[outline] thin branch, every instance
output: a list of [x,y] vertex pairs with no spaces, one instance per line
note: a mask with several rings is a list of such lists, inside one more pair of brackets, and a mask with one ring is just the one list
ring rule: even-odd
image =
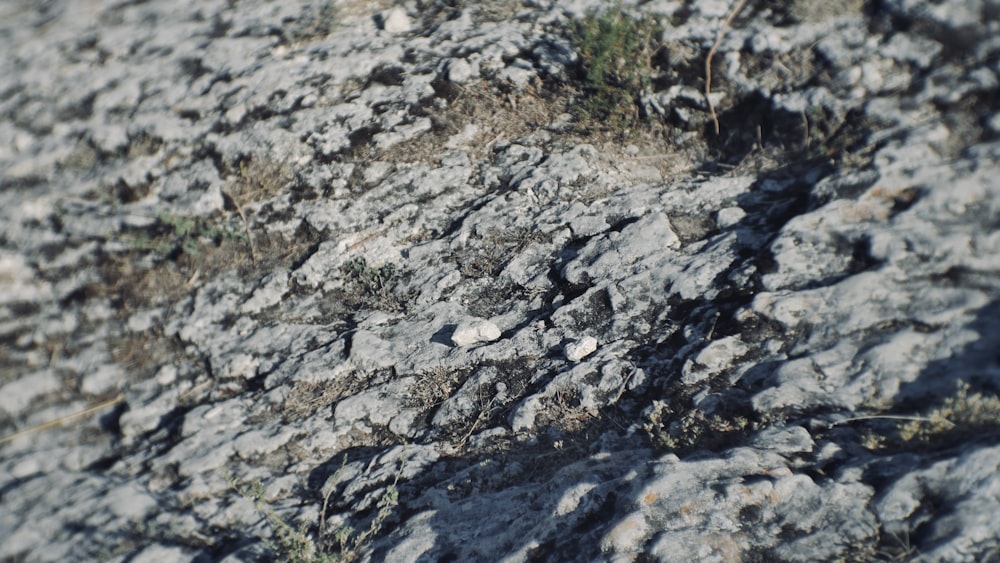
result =
[[707,341],[711,341],[714,335],[714,332],[716,328],[718,320],[719,320],[721,313],[720,311],[716,311],[714,317],[712,325],[705,339]]
[[95,412],[116,404],[124,400],[124,395],[118,395],[117,397],[80,411],[63,416],[48,422],[31,427],[0,438],[0,445],[12,441],[17,438],[24,435],[48,429],[62,424],[72,419],[86,416]]
[[738,0],[729,13],[717,33],[715,41],[711,47],[706,57],[705,66],[705,96],[714,124],[716,136],[720,134],[720,126],[714,105],[711,100],[711,70],[712,60],[735,16],[741,11],[747,0]]
[[223,193],[231,200],[239,215],[242,221],[244,233],[247,238],[251,260],[251,264],[255,266],[257,262],[256,257],[256,251],[252,234],[250,231],[248,221],[241,204],[233,196]]
[[621,398],[627,389],[628,385],[638,371],[638,366],[633,363],[633,368],[629,375],[624,379],[615,397],[609,404],[616,404]]
[[926,417],[916,416],[894,415],[867,415],[843,419],[835,422],[830,426],[835,426],[852,422],[867,420],[880,419],[894,420],[913,421],[933,423],[934,422],[943,422],[953,427],[955,424],[948,420],[943,418],[939,419],[934,419]]

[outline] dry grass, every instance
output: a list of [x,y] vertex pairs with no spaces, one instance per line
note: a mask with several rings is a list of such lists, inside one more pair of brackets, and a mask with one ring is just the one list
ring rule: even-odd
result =
[[419,383],[412,387],[405,406],[426,409],[431,409],[443,403],[458,388],[466,381],[471,373],[470,369],[453,370],[442,367],[436,367],[418,375]]
[[721,416],[717,414],[707,415],[699,408],[689,408],[677,413],[668,405],[660,401],[654,401],[652,409],[644,418],[643,428],[655,446],[684,452],[700,448],[712,449],[728,444],[733,440],[745,435],[754,429],[754,424],[743,416]]
[[927,412],[925,416],[918,420],[909,420],[899,426],[899,438],[905,442],[945,445],[951,443],[955,440],[977,436],[1000,429],[1000,397],[993,395],[985,395],[981,392],[971,393],[969,384],[963,381],[958,383],[955,393],[945,399],[941,405]]
[[863,447],[873,451],[894,451],[918,449],[938,449],[951,447],[969,440],[997,433],[1000,429],[1000,396],[981,392],[970,392],[970,385],[964,381],[959,381],[953,394],[945,398],[941,404],[918,415],[904,415],[882,414],[855,417],[839,422],[874,421],[891,421],[894,425],[893,431],[887,431],[883,428],[868,428],[862,432],[860,440]]
[[251,157],[240,161],[238,172],[235,179],[226,190],[226,194],[231,197],[238,209],[250,204],[274,197],[287,187],[294,177],[292,166],[284,161],[278,161],[265,157]]
[[706,56],[705,63],[705,99],[710,111],[714,126],[716,135],[719,135],[721,131],[717,114],[711,98],[712,70],[712,60],[733,20],[737,14],[741,11],[747,0],[737,0],[732,7],[717,33],[716,38]]
[[500,275],[509,263],[512,257],[519,255],[531,244],[535,242],[547,242],[551,239],[551,235],[522,227],[518,227],[505,230],[495,230],[491,231],[479,241],[472,241],[465,247],[456,252],[455,258],[459,265],[459,270],[466,278],[495,278]]
[[[580,398],[578,392],[561,388],[549,396],[543,397],[542,402],[543,407],[539,411],[535,424],[539,427],[552,427],[564,433],[574,434],[583,431],[597,419],[597,414],[582,407],[580,403]],[[565,443],[560,443],[557,449],[565,447]]]
[[283,403],[281,412],[282,420],[287,423],[307,418],[314,415],[322,409],[328,409],[333,403],[342,398],[362,390],[364,385],[352,385],[348,383],[360,378],[345,377],[332,381],[297,381],[293,383]]
[[[496,84],[481,81],[462,85],[450,83],[444,97],[448,103],[444,109],[432,109],[431,116],[432,128],[430,132],[390,148],[393,161],[433,163],[447,150],[443,147],[452,137],[464,131],[468,124],[477,127],[476,133],[463,141],[459,146],[470,151],[470,159],[477,160],[489,157],[493,148],[498,142],[515,140],[545,129],[567,110],[571,102],[571,92],[554,91],[533,83],[520,92],[512,91],[506,92]],[[363,158],[379,157],[378,151],[371,147],[369,153],[354,155]]]

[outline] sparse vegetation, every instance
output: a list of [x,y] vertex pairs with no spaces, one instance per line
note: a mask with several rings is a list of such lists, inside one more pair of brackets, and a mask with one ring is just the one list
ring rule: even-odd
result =
[[924,444],[951,443],[953,438],[977,435],[987,431],[1000,429],[1000,398],[983,394],[979,392],[970,394],[970,385],[963,381],[958,383],[955,393],[945,399],[942,405],[931,410],[922,419],[909,420],[899,426],[899,438],[905,442],[915,442]]
[[330,33],[338,21],[339,13],[337,4],[333,0],[321,1],[314,5],[307,4],[295,25],[283,28],[282,37],[289,43],[297,43],[325,37]]
[[645,418],[643,428],[655,446],[672,450],[687,451],[699,448],[713,448],[726,443],[730,440],[744,434],[752,429],[752,424],[747,418],[740,416],[724,417],[717,414],[707,415],[700,409],[696,408],[685,409],[678,417],[667,404],[661,401],[655,401],[651,410]]
[[[336,550],[334,561],[353,561],[358,558],[361,549],[374,537],[379,534],[398,504],[398,477],[393,483],[387,487],[384,493],[377,503],[375,515],[367,528],[359,532],[351,526],[345,524],[337,528],[332,534],[333,543],[326,540],[324,544],[327,548]],[[326,528],[325,515],[328,504],[329,498],[333,491],[332,487],[324,497],[323,508],[320,529],[321,538],[326,538]],[[343,470],[343,466],[334,476],[333,480],[337,479],[339,473]]]
[[202,245],[207,242],[218,244],[225,240],[240,241],[245,240],[245,236],[238,228],[221,221],[215,222],[203,217],[183,217],[164,213],[159,215],[155,224],[150,228],[150,232],[139,236],[132,240],[133,246],[139,250],[154,251],[169,259],[181,254],[186,254],[192,257],[200,256]]
[[293,175],[291,169],[286,163],[265,158],[245,158],[239,161],[239,168],[237,177],[227,193],[233,200],[234,205],[239,209],[251,202],[259,201],[277,195],[292,179]]
[[255,481],[243,487],[233,475],[227,474],[226,479],[232,488],[241,496],[253,502],[256,509],[271,525],[274,537],[265,541],[269,548],[273,550],[280,560],[292,563],[325,563],[339,560],[317,551],[316,547],[308,532],[308,525],[304,524],[294,528],[280,516],[275,511],[264,499],[264,492],[262,483]]
[[902,531],[897,533],[880,531],[880,537],[879,548],[876,552],[879,561],[893,562],[900,561],[909,561],[913,559],[917,553],[916,547],[911,544],[910,533],[907,528]]
[[550,237],[542,233],[521,227],[514,227],[503,231],[495,230],[490,232],[475,244],[471,244],[456,253],[455,257],[459,265],[459,270],[462,275],[471,278],[497,278],[509,264],[512,257],[522,252],[533,243],[549,241]]
[[426,409],[440,405],[468,378],[471,370],[456,370],[443,367],[434,367],[420,375],[420,385],[415,385],[406,401],[406,406]]
[[[324,495],[322,511],[315,540],[310,532],[310,525],[306,523],[294,526],[281,517],[264,498],[263,484],[256,480],[247,485],[241,485],[233,475],[225,474],[226,480],[239,495],[253,502],[256,510],[266,519],[272,529],[273,537],[264,540],[269,549],[273,551],[277,560],[292,563],[345,563],[357,560],[363,547],[380,532],[398,504],[398,490],[395,481],[388,486],[376,505],[376,513],[366,529],[359,531],[345,524],[328,533],[325,515],[333,488]],[[345,469],[343,465],[330,480],[336,481]]]
[[406,300],[393,291],[393,281],[401,274],[395,264],[387,263],[377,267],[369,266],[364,258],[359,257],[348,261],[339,268],[346,279],[347,300],[351,305],[361,308],[371,308],[392,311],[401,311],[405,309]]
[[970,385],[964,381],[959,381],[953,394],[944,399],[943,403],[921,415],[876,415],[856,417],[843,422],[867,420],[889,420],[895,422],[895,432],[887,432],[872,428],[865,430],[861,436],[861,446],[873,451],[887,449],[895,450],[910,449],[914,447],[933,448],[947,447],[969,438],[1000,430],[1000,397],[979,392],[970,393]]
[[603,123],[611,129],[624,129],[638,122],[640,115],[639,96],[651,88],[653,70],[652,57],[658,49],[657,36],[661,30],[658,23],[650,17],[634,17],[624,12],[620,4],[603,12],[591,12],[576,26],[573,37],[583,70],[585,83],[585,97],[579,111],[581,120],[590,123]]

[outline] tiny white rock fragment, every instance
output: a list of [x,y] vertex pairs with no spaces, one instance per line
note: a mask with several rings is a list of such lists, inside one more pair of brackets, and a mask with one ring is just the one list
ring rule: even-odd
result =
[[240,378],[249,380],[256,376],[259,363],[258,359],[248,354],[241,353],[234,356],[228,365],[224,367],[221,373],[221,377],[225,379],[235,379]]
[[467,82],[478,75],[478,69],[474,69],[472,65],[467,60],[460,58],[455,58],[450,61],[448,65],[448,79],[453,82],[458,83],[463,83]]
[[735,207],[729,207],[719,210],[717,214],[717,223],[720,228],[726,228],[735,225],[745,217],[746,213],[742,208],[733,206]]
[[412,28],[410,20],[406,13],[402,8],[396,7],[386,13],[383,19],[383,28],[386,32],[394,34],[410,32]]
[[451,338],[453,344],[458,347],[470,346],[474,344],[494,341],[500,338],[501,334],[500,330],[494,323],[484,320],[461,322],[456,328]]
[[587,336],[570,343],[565,346],[564,351],[566,358],[572,362],[578,362],[593,353],[597,349],[598,341],[593,336]]

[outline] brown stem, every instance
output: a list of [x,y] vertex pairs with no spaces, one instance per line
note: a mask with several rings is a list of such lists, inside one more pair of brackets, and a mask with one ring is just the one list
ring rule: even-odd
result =
[[716,35],[716,38],[706,57],[705,66],[705,96],[714,124],[716,136],[720,134],[720,126],[714,105],[711,100],[710,96],[711,92],[711,66],[714,55],[720,45],[723,38],[732,21],[735,17],[742,9],[747,0],[738,0],[730,11]]

